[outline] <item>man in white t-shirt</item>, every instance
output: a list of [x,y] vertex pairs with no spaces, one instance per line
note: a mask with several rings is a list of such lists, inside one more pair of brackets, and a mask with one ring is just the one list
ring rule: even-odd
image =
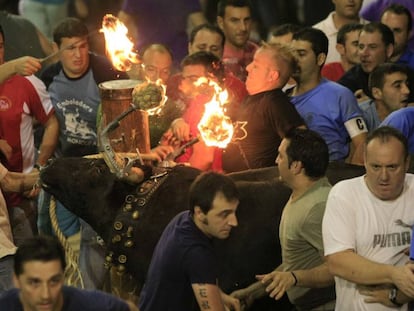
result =
[[337,300],[335,310],[371,310],[375,311],[390,310],[407,310],[407,303],[410,299],[406,295],[414,297],[414,264],[407,264],[408,258],[405,251],[410,246],[411,228],[414,223],[414,210],[411,205],[414,200],[414,175],[406,173],[409,166],[409,158],[406,138],[398,131],[390,127],[382,127],[375,130],[368,135],[365,146],[364,163],[367,173],[363,176],[340,182],[335,185],[329,194],[322,227],[325,254],[327,259],[329,270],[335,276]]
[[313,26],[313,27],[321,30],[325,33],[329,40],[329,48],[325,64],[326,63],[337,62],[341,61],[339,52],[336,50],[337,36],[339,29],[346,24],[355,23],[365,23],[365,21],[359,17],[359,13],[362,4],[362,0],[356,0],[352,1],[346,0],[333,0],[335,7],[335,11],[331,12],[326,18]]

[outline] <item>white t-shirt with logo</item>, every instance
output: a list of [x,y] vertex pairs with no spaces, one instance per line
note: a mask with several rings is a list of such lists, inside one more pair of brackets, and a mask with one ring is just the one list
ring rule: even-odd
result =
[[[329,195],[322,225],[325,256],[349,249],[353,249],[357,254],[375,262],[393,265],[404,265],[409,257],[403,253],[410,246],[411,228],[414,223],[414,175],[407,173],[403,193],[394,201],[383,201],[374,196],[368,188],[363,176],[339,182],[333,187]],[[391,308],[375,303],[364,303],[365,296],[359,294],[355,283],[350,282],[335,276],[337,298],[336,303],[336,310],[368,310],[372,311],[393,310],[407,310],[406,304],[403,308]]]

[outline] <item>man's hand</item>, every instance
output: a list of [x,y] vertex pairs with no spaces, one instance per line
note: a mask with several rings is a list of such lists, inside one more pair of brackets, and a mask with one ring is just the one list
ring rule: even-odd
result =
[[174,135],[171,129],[168,129],[162,136],[159,142],[159,145],[166,146],[171,146],[174,148],[176,148],[180,147],[181,143]]
[[276,300],[281,299],[285,292],[295,284],[295,279],[290,272],[284,272],[274,271],[265,275],[258,275],[255,277],[263,283],[263,284],[267,284],[266,291],[270,297]]
[[247,310],[250,308],[254,301],[255,300],[252,294],[252,292],[248,287],[243,289],[237,290],[231,293],[230,296],[238,299],[240,303],[240,310],[242,311]]
[[393,282],[398,288],[400,290],[405,294],[410,297],[414,297],[414,264],[410,263],[403,266],[400,266],[394,267],[394,273],[392,274],[392,278]]
[[6,160],[9,160],[12,154],[12,148],[5,139],[0,139],[0,152],[5,156]]
[[171,125],[171,130],[174,136],[180,141],[189,141],[190,139],[190,129],[188,123],[185,122],[184,119],[180,118],[175,120],[174,120]]
[[379,303],[389,307],[396,307],[389,299],[389,293],[391,289],[391,288],[387,287],[367,286],[362,286],[357,288],[360,294],[366,296],[366,297],[363,302],[370,303]]
[[15,73],[24,76],[28,76],[33,74],[40,70],[42,66],[40,60],[36,58],[29,56],[25,56],[14,60],[15,64]]
[[235,311],[241,311],[240,305],[240,301],[236,298],[228,295],[222,292],[221,291],[221,295],[226,311],[228,310]]
[[154,155],[155,159],[159,162],[163,161],[167,156],[169,154],[174,151],[173,147],[166,145],[161,145],[151,149],[151,154]]

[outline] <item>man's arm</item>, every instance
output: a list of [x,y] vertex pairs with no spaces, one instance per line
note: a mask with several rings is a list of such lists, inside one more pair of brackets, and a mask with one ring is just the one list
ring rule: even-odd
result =
[[0,186],[3,191],[8,192],[23,192],[34,188],[39,178],[39,172],[35,172],[27,173],[7,172],[4,178],[0,180]]
[[0,151],[6,159],[7,160],[9,160],[12,154],[12,148],[5,139],[0,139]]
[[252,305],[254,301],[263,297],[267,295],[266,289],[266,285],[264,284],[260,281],[258,281],[245,288],[238,290],[235,291],[231,293],[231,296],[236,298],[239,299],[241,307],[242,307],[244,311],[244,308],[248,308]]
[[308,270],[299,270],[283,272],[275,271],[265,275],[256,276],[262,283],[267,285],[266,290],[270,297],[277,300],[281,298],[287,290],[294,286],[297,286],[311,288],[317,288],[326,287],[334,284],[334,278],[329,272],[327,264],[325,263]]
[[352,138],[352,145],[351,150],[353,150],[352,152],[351,163],[354,164],[359,165],[363,165],[364,163],[363,156],[364,148],[364,144],[366,139],[367,133],[362,133]]
[[39,148],[39,153],[37,161],[38,165],[45,165],[48,159],[52,156],[58,141],[59,129],[59,125],[56,116],[52,114],[44,126],[45,130],[42,138],[42,142]]
[[237,311],[241,311],[240,300],[235,297],[228,295],[220,290],[221,294],[221,297],[224,304],[226,310]]
[[191,284],[197,301],[201,311],[205,310],[214,311],[225,311],[225,307],[221,295],[221,291],[217,285],[211,284]]
[[363,148],[367,134],[368,130],[365,121],[362,116],[358,116],[349,120],[344,123],[344,125],[348,133],[349,137],[351,137],[352,143],[350,147],[350,152],[349,159],[352,164],[362,165],[364,164],[363,157]]
[[359,294],[366,296],[363,302],[370,303],[380,303],[386,306],[391,307],[395,307],[399,306],[396,304],[404,304],[409,302],[413,300],[413,298],[410,298],[400,291],[397,290],[396,301],[392,302],[390,299],[390,293],[393,287],[379,288],[375,287],[373,288],[369,287],[367,288],[359,289]]
[[[267,295],[266,289],[266,285],[263,281],[258,281],[245,288],[232,292],[231,295],[232,296],[239,299],[242,306],[247,308],[251,306],[255,300],[259,299]],[[282,271],[283,269],[283,263],[276,268],[273,272],[278,271]]]
[[390,284],[395,284],[404,293],[409,296],[414,297],[414,264],[409,264],[402,266],[393,266],[374,262],[363,257],[357,254],[352,250],[346,250],[326,256],[330,273],[334,275],[355,283],[365,285]]
[[41,64],[39,59],[29,56],[25,56],[3,63],[0,67],[0,83],[2,83],[13,75],[17,74],[25,76],[31,75],[35,73],[41,69]]

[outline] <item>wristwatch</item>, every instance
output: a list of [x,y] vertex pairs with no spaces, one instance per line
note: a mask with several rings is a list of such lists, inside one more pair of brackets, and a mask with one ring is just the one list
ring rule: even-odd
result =
[[389,297],[390,302],[396,306],[400,307],[404,305],[402,304],[397,302],[397,290],[398,292],[397,288],[392,288],[389,293],[388,299]]

